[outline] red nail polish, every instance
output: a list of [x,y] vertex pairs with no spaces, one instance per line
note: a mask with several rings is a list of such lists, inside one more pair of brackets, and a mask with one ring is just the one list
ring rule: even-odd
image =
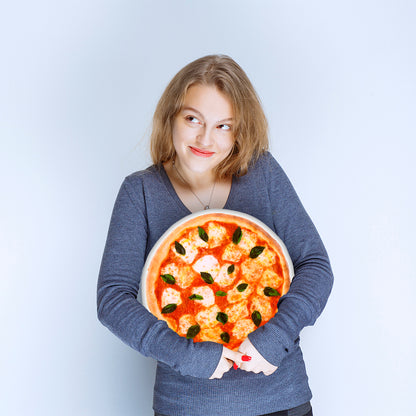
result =
[[252,357],[247,355],[244,355],[241,357],[242,361],[250,361]]
[[235,370],[238,369],[238,365],[235,363],[234,362],[233,367]]

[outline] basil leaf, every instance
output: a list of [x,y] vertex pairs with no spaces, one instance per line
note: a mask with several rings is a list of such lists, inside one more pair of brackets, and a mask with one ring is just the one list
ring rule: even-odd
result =
[[198,226],[198,232],[199,236],[203,241],[208,242],[209,237],[208,236],[208,235],[203,228]]
[[276,289],[269,287],[265,287],[263,291],[266,296],[270,297],[281,296],[281,295]]
[[255,258],[257,257],[264,251],[265,247],[263,246],[256,246],[252,248],[250,252],[249,257],[254,259]]
[[197,324],[188,328],[188,330],[186,336],[187,339],[193,339],[200,331],[200,326]]
[[235,268],[234,264],[230,265],[227,269],[227,273],[228,275],[234,272]]
[[251,316],[252,319],[254,323],[257,327],[261,324],[262,319],[261,315],[259,311],[254,311]]
[[211,273],[204,272],[202,272],[200,273],[203,280],[208,284],[212,284],[214,281],[214,280],[210,274]]
[[242,231],[240,227],[237,227],[233,234],[232,240],[234,244],[238,244],[241,240],[242,236]]
[[248,286],[248,284],[246,283],[242,283],[238,285],[237,288],[238,291],[241,292],[245,291]]
[[217,296],[223,297],[227,295],[227,293],[223,291],[218,291],[214,294]]
[[196,294],[191,294],[193,295],[189,296],[189,299],[192,300],[203,300],[203,296]]
[[187,254],[185,249],[179,242],[175,241],[175,248],[178,254],[183,255]]
[[175,278],[170,274],[162,274],[164,275],[160,275],[160,276],[165,283],[170,284],[175,284],[176,282]]
[[228,343],[230,342],[230,335],[226,332],[222,332],[220,336],[223,342]]
[[226,313],[222,312],[218,312],[216,318],[216,320],[223,324],[226,324],[228,321],[228,315]]
[[177,304],[169,304],[162,308],[161,313],[164,314],[171,313],[176,310],[177,306]]

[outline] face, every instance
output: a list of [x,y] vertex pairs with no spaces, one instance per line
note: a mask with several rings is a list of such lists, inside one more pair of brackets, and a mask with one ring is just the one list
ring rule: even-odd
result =
[[175,118],[172,132],[173,138],[173,144],[176,151],[176,164],[189,174],[208,173],[213,173],[213,169],[228,156],[233,147],[234,142],[233,131],[233,116],[232,105],[229,99],[214,86],[200,85],[193,85],[187,91],[181,111]]

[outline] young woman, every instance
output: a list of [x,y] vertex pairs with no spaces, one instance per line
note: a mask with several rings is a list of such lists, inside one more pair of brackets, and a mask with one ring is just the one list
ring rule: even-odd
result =
[[[299,334],[303,327],[313,324],[324,308],[332,287],[333,278],[327,254],[318,234],[281,167],[268,151],[267,122],[255,91],[243,70],[231,58],[221,55],[209,55],[188,64],[170,81],[155,110],[151,140],[151,151],[154,164],[145,170],[133,173],[124,180],[115,203],[98,281],[98,314],[100,321],[132,348],[158,361],[154,395],[155,415],[178,416],[204,416],[313,415],[310,404],[311,394],[299,343]],[[178,335],[150,313],[137,300],[141,272],[147,255],[160,236],[175,222],[189,214],[207,208],[224,208],[247,213],[259,219],[276,232],[286,245],[294,265],[295,275],[288,293],[280,299],[277,314],[269,322],[250,334],[236,353],[214,342],[194,342]],[[251,361],[241,361],[242,354],[251,356]],[[237,370],[232,369],[233,362],[239,366]]]

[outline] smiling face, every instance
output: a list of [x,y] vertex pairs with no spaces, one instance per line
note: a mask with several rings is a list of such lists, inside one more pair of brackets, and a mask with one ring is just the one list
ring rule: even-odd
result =
[[190,87],[186,93],[182,107],[174,121],[172,133],[173,143],[176,153],[176,164],[188,175],[213,173],[216,166],[226,158],[232,150],[234,142],[233,131],[233,111],[231,101],[214,86],[196,84]]

